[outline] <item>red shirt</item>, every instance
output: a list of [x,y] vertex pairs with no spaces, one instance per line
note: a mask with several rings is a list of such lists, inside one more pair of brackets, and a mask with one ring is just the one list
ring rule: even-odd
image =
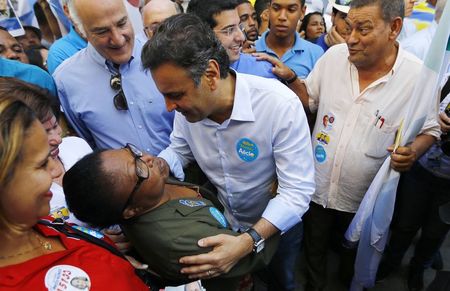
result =
[[0,290],[38,290],[61,291],[100,290],[150,290],[135,274],[133,266],[127,261],[104,248],[82,240],[68,237],[50,227],[39,224],[34,228],[46,237],[59,237],[66,250],[38,257],[25,262],[0,268]]

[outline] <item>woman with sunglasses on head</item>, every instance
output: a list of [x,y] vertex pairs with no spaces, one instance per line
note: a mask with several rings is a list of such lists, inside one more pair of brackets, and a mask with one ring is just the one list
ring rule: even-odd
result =
[[[98,244],[94,244],[79,238],[74,238],[49,226],[51,218],[41,219],[50,212],[49,202],[53,195],[49,188],[53,179],[59,174],[54,160],[50,155],[51,151],[45,129],[29,108],[15,97],[23,97],[10,93],[0,92],[0,256],[0,290],[76,290],[72,283],[74,278],[82,278],[92,290],[149,290],[134,273],[134,268],[123,258]],[[102,240],[103,243],[109,245],[108,241]]]
[[77,161],[84,156],[92,151],[89,145],[83,139],[76,137],[66,137],[62,138],[62,130],[58,122],[59,110],[50,97],[47,92],[34,85],[12,78],[0,77],[0,92],[6,94],[10,94],[17,97],[33,110],[37,118],[45,128],[50,148],[50,155],[53,159],[55,163],[55,169],[59,174],[54,177],[51,189],[53,196],[50,202],[50,215],[56,218],[60,218],[68,222],[84,226],[85,224],[74,217],[69,211],[66,205],[65,198],[62,186],[62,179],[66,171]]

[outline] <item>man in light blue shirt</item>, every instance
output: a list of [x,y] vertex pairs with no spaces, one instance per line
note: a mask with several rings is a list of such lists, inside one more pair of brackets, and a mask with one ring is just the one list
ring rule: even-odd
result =
[[[280,60],[295,73],[298,77],[302,79],[306,78],[313,68],[317,60],[322,56],[323,52],[322,48],[303,39],[299,35],[296,31],[297,23],[303,16],[305,9],[304,0],[299,0],[295,1],[289,0],[271,0],[269,8],[269,17],[271,25],[270,29],[262,34],[255,44],[257,52],[265,53]],[[290,79],[296,80],[293,73]]]
[[[48,54],[47,63],[49,74],[53,74],[57,67],[65,60],[69,58],[76,53],[87,46],[87,42],[77,27],[81,25],[74,11],[74,7],[73,0],[63,0],[64,10],[67,17],[72,21],[72,25],[68,34],[54,42],[50,48]],[[76,16],[72,18],[71,14]]]
[[[195,15],[189,13],[171,17],[161,24],[158,31],[143,49],[142,60],[144,67],[150,69],[157,86],[164,96],[168,111],[176,111],[170,147],[161,152],[160,157],[165,159],[176,177],[183,178],[182,168],[194,160],[218,190],[218,197],[225,209],[225,216],[234,230],[246,232],[237,237],[221,236],[205,238],[199,241],[199,246],[212,247],[211,253],[180,259],[181,263],[187,266],[181,270],[197,278],[209,278],[228,272],[235,263],[252,251],[259,252],[263,240],[279,232],[283,233],[279,248],[270,265],[269,290],[295,290],[294,268],[301,238],[300,222],[315,188],[311,142],[306,117],[298,98],[292,91],[278,81],[245,74],[241,74],[229,69],[229,61],[226,51],[214,35],[212,30]],[[165,54],[157,54],[163,50]]]
[[222,45],[226,50],[230,60],[230,67],[240,73],[244,73],[269,78],[278,78],[272,73],[273,65],[266,61],[259,61],[254,57],[247,54],[241,53],[242,46],[245,40],[245,36],[242,30],[243,24],[240,24],[240,19],[237,10],[238,2],[235,0],[191,0],[188,5],[187,12],[195,14],[212,28]]
[[89,43],[88,47],[82,50],[61,64],[55,71],[54,76],[65,115],[78,134],[86,140],[92,147],[101,148],[119,148],[128,142],[135,144],[152,155],[156,155],[169,144],[169,136],[172,129],[173,119],[173,114],[166,111],[163,97],[158,91],[149,73],[143,70],[140,59],[143,43],[134,37],[134,33],[122,0],[93,1],[83,0],[73,0],[75,9],[81,22],[80,30],[86,36]]

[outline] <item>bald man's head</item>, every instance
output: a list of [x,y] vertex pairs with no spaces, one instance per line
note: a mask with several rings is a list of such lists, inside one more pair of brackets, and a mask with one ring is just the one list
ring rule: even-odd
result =
[[143,7],[142,11],[142,15],[144,30],[148,38],[151,38],[157,26],[163,21],[171,16],[181,13],[178,7],[178,5],[170,0],[152,0]]

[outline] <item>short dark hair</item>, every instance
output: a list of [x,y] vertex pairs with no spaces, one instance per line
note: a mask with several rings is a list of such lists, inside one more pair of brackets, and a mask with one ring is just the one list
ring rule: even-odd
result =
[[183,68],[188,71],[196,86],[200,85],[200,80],[208,66],[209,60],[213,59],[218,62],[220,71],[220,78],[227,78],[230,62],[226,52],[212,30],[194,14],[187,13],[175,15],[170,17],[161,23],[150,41],[146,43],[143,49],[141,58],[144,69],[148,69],[153,70],[166,63],[170,63]]
[[22,27],[25,29],[23,30],[27,30],[31,31],[37,36],[39,40],[42,40],[42,33],[40,29],[36,27],[32,26],[28,26],[26,25]]
[[251,4],[252,3],[248,0],[237,0],[237,2],[238,6],[242,4],[246,4],[245,3]]
[[262,21],[261,19],[261,15],[263,11],[269,7],[270,0],[256,0],[254,6],[257,16],[258,25],[260,26]]
[[37,86],[15,78],[9,77],[0,77],[0,93],[9,94],[22,101],[35,112],[37,119],[42,123],[46,122],[51,116],[51,114],[55,115],[58,119],[59,115],[59,102],[55,101],[57,99],[50,96],[49,91]]
[[381,10],[382,18],[384,22],[389,23],[397,17],[404,18],[405,6],[404,0],[353,0],[350,4],[350,8],[359,8],[372,5],[378,5]]
[[121,178],[107,171],[103,166],[102,153],[107,150],[99,150],[85,156],[81,159],[70,169],[65,174],[63,178],[63,187],[67,204],[70,210],[78,219],[82,221],[98,227],[107,227],[112,225],[121,223],[123,221],[122,214],[123,207],[125,203],[124,199],[119,199],[120,195],[117,191],[117,185],[120,185]]
[[[305,0],[299,0],[301,4],[301,6],[302,8],[305,4]],[[270,0],[269,4],[270,3],[273,1],[271,0]]]
[[326,34],[326,24],[323,16],[322,13],[318,12],[312,12],[305,15],[305,17],[303,19],[299,28],[299,32],[304,31],[305,31],[305,39],[309,39],[309,37],[307,35],[307,27],[311,18],[313,15],[317,15],[321,16],[322,19],[324,23],[325,31],[324,31]]
[[198,16],[201,20],[205,22],[212,28],[216,27],[217,23],[213,17],[219,14],[224,11],[230,10],[234,10],[238,5],[237,0],[191,0],[188,5],[187,9],[187,13],[192,13]]

